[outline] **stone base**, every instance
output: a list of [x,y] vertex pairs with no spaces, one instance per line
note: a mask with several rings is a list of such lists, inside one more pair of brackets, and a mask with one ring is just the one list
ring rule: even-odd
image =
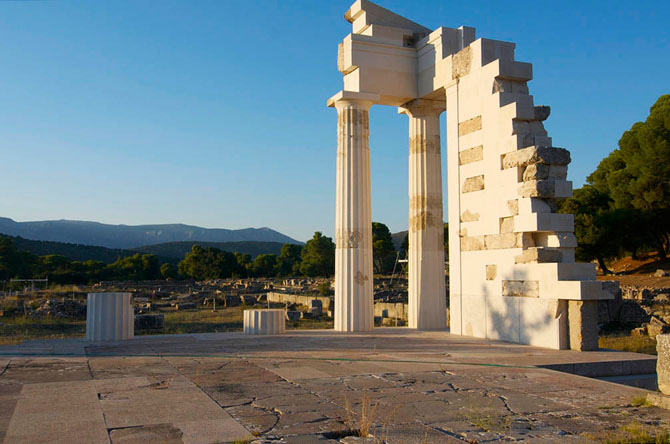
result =
[[657,374],[659,391],[666,395],[670,395],[670,334],[663,334],[656,336],[657,344]]
[[571,301],[568,301],[568,313],[570,349],[581,351],[590,351],[598,349],[598,301]]
[[670,396],[667,396],[660,393],[654,393],[652,392],[647,395],[646,399],[648,403],[654,406],[665,409],[670,410]]
[[252,309],[244,311],[244,333],[252,335],[277,335],[285,333],[285,318],[286,314],[284,309]]

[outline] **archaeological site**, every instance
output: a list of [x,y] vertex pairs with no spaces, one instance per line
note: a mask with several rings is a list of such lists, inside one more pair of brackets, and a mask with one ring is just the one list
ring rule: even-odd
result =
[[[510,441],[541,443],[670,443],[670,264],[666,209],[621,208],[612,187],[627,176],[617,169],[608,183],[594,172],[580,189],[568,179],[568,168],[578,152],[547,134],[552,105],[536,101],[529,88],[534,60],[517,60],[515,49],[528,43],[493,40],[460,22],[458,15],[435,17],[451,27],[428,28],[369,0],[356,0],[343,14],[349,34],[328,42],[343,83],[320,102],[332,118],[329,159],[335,161],[335,226],[303,243],[268,228],[227,230],[178,225],[144,228],[121,225],[130,238],[164,237],[164,243],[96,246],[53,238],[23,239],[49,223],[34,223],[24,232],[0,235],[0,444],[113,444],[169,443],[340,444],[480,443]],[[370,119],[382,106],[391,107],[407,153],[407,232],[392,233],[386,225],[373,221],[375,127]],[[191,160],[179,157],[178,185],[161,183],[162,200],[186,213],[201,199],[208,215],[226,198],[247,199],[256,214],[273,212],[255,200],[260,193],[268,201],[281,193],[242,181],[263,180],[255,171],[236,178],[240,189],[227,189],[218,170],[194,177]],[[616,156],[597,168],[623,166],[626,140],[636,147],[660,134],[652,152],[670,151],[670,96],[661,96],[646,120],[625,133]],[[233,83],[247,102],[256,93],[236,76],[239,65],[277,50],[274,33],[287,26],[251,26],[242,34],[264,33],[262,50],[236,53],[233,66],[201,69],[221,83]],[[173,21],[161,39],[172,41],[182,25],[195,34],[223,27],[218,18],[199,16],[201,3],[180,18],[203,26]],[[299,29],[292,37],[304,52],[291,61],[327,70],[310,59],[316,37]],[[331,5],[264,4],[274,14],[286,7],[295,22]],[[301,183],[292,199],[309,199],[309,180],[287,170],[280,177]],[[168,149],[137,167],[147,177],[173,154]],[[178,189],[186,177],[216,191],[211,196]],[[278,170],[285,164],[260,150],[248,164],[266,163]],[[237,175],[237,154],[198,162],[225,165]],[[286,121],[268,122],[255,103],[256,133]],[[636,193],[656,196],[668,187],[666,183]],[[189,44],[179,62],[188,65],[196,52]],[[178,139],[181,119],[163,131]],[[269,78],[276,74],[263,61],[260,73]],[[528,41],[544,30],[537,25],[527,31]],[[281,204],[282,213],[293,212],[294,201]],[[314,222],[321,216],[305,212],[298,217]],[[205,236],[237,236],[233,242]],[[105,242],[119,241],[119,235],[105,235]],[[209,113],[221,104],[200,105]],[[329,24],[343,18],[328,12]],[[10,258],[20,265],[10,274]],[[261,237],[241,239],[249,231]]]

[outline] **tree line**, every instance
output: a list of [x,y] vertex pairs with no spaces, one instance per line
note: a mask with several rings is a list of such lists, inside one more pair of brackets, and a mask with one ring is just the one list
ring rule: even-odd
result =
[[576,253],[577,259],[583,261],[597,260],[603,272],[609,273],[606,260],[630,254],[635,259],[640,252],[655,251],[661,259],[666,259],[670,253],[670,95],[662,95],[650,109],[650,114],[644,122],[637,122],[629,130],[624,132],[618,143],[618,147],[602,160],[594,172],[588,176],[584,186],[574,191],[572,198],[562,201],[559,206],[561,212],[575,214],[575,232],[578,242]]

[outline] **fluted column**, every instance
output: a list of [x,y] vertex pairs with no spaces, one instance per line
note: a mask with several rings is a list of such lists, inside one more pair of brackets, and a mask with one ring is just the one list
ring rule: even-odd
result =
[[408,258],[409,272],[408,295],[409,299],[408,316],[409,327],[421,330],[446,330],[446,307],[445,274],[443,239],[443,214],[439,117],[444,108],[444,102],[419,99],[405,104],[399,111],[409,116],[409,245]]
[[372,101],[348,98],[336,100],[334,104],[338,114],[338,137],[336,195],[336,251],[335,274],[335,314],[334,319],[335,331],[365,331],[372,330],[374,326],[371,210],[370,181],[369,124],[369,111]]

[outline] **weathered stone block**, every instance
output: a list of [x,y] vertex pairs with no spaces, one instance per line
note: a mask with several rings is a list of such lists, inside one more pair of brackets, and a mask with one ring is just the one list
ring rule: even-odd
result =
[[568,314],[570,345],[570,349],[581,351],[598,350],[598,301],[576,301],[570,300],[568,303]]
[[519,204],[518,199],[513,199],[515,200],[508,200],[507,203],[507,207],[510,213],[510,215],[518,215],[519,213]]
[[571,184],[572,183],[560,180],[549,179],[545,180],[531,180],[524,182],[518,190],[518,194],[522,197],[553,198],[569,197],[571,194]]
[[135,330],[159,330],[164,328],[164,314],[141,314],[135,316],[134,321],[134,326]]
[[296,311],[288,310],[290,311],[286,311],[286,315],[285,316],[286,320],[287,320],[292,322],[299,321],[301,317],[301,313],[300,311]]
[[474,162],[483,160],[483,147],[484,146],[480,145],[475,147],[464,150],[459,152],[459,164],[463,165]]
[[478,221],[479,219],[479,213],[470,212],[469,210],[466,210],[462,213],[461,218],[461,222],[469,222]]
[[532,164],[540,163],[554,165],[568,165],[571,160],[569,151],[562,148],[538,146],[532,146],[502,155],[502,168],[505,169],[515,167],[525,167]]
[[539,297],[539,281],[533,280],[502,280],[502,295],[509,297],[531,297],[535,298]]
[[463,136],[482,129],[482,119],[480,115],[475,117],[459,123],[459,136]]
[[467,75],[470,71],[472,63],[472,49],[469,45],[457,53],[453,55],[452,62],[452,79],[456,79]]
[[670,395],[670,334],[661,334],[656,337],[657,343],[657,368],[658,387],[660,391],[666,395]]
[[484,236],[466,236],[461,238],[461,251],[474,251],[481,250],[485,249],[485,241]]
[[563,165],[533,164],[526,166],[523,176],[523,182],[536,180],[555,179],[565,180],[567,176],[567,166]]
[[539,121],[543,121],[547,119],[549,116],[551,112],[551,110],[550,106],[545,106],[539,105],[541,106],[536,106],[534,107],[535,113],[535,119]]
[[496,278],[497,274],[497,265],[486,265],[486,280],[493,280]]
[[474,176],[475,177],[466,178],[463,184],[462,193],[466,193],[484,190],[485,186],[484,175]]
[[514,230],[514,218],[510,216],[511,217],[508,217],[500,218],[500,233],[512,233]]
[[518,236],[514,233],[503,233],[505,234],[491,235],[485,235],[485,241],[486,249],[502,249],[517,248]]
[[542,263],[561,262],[562,254],[559,250],[541,247],[532,247],[523,251],[522,254],[515,257],[515,263],[519,264],[522,263]]

